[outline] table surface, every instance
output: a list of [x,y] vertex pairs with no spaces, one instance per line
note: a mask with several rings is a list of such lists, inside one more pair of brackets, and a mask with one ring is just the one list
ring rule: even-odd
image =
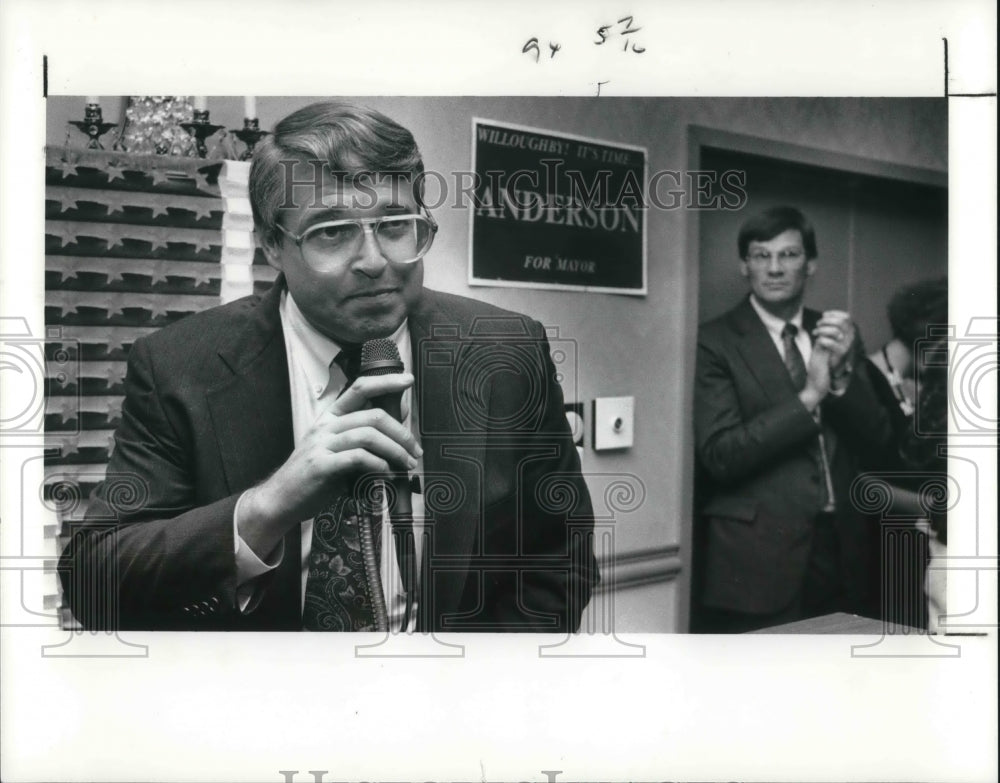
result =
[[834,613],[750,632],[757,634],[842,634],[887,635],[891,634],[908,635],[927,634],[925,630],[903,625],[891,624],[881,620],[845,613]]

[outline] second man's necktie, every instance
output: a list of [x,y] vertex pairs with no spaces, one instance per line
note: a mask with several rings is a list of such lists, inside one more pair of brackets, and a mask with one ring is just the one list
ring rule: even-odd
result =
[[[793,385],[798,392],[805,388],[807,377],[807,371],[802,354],[797,345],[795,339],[798,332],[798,327],[791,323],[786,323],[781,333],[784,350],[784,361]],[[817,420],[822,426],[813,450],[823,481],[821,492],[821,508],[825,511],[834,511],[834,495],[827,449],[818,407],[815,414]]]
[[800,391],[806,386],[807,372],[803,357],[796,343],[795,338],[799,330],[793,323],[786,323],[781,333],[784,350],[784,362],[796,391]]

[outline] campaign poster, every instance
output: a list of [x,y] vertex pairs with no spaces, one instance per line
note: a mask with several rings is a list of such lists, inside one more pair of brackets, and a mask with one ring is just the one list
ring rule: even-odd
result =
[[471,211],[469,285],[522,287],[607,292],[642,296],[647,293],[646,260],[646,179],[647,153],[645,148],[481,119],[473,118],[473,200]]

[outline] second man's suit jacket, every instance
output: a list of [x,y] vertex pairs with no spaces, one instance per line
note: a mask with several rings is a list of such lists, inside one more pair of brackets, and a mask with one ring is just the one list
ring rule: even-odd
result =
[[[78,620],[88,627],[159,629],[300,630],[300,533],[297,525],[285,537],[285,557],[277,570],[264,577],[261,605],[246,615],[235,609],[236,578],[232,513],[239,495],[277,469],[294,450],[287,358],[279,313],[281,278],[270,291],[188,317],[135,343],[129,357],[123,412],[105,482],[98,488],[84,527],[73,535],[60,563],[64,592]],[[598,577],[590,538],[594,517],[542,326],[532,319],[476,301],[425,289],[419,306],[409,316],[420,437],[424,452],[423,487],[430,539],[422,576],[419,630],[562,631],[575,628]]]
[[[817,516],[823,504],[823,479],[817,459],[816,442],[821,427],[800,401],[781,356],[748,298],[734,309],[699,327],[695,397],[695,438],[702,484],[699,488],[704,563],[702,600],[707,606],[750,613],[774,613],[786,608],[803,585]],[[862,455],[882,451],[891,438],[888,419],[859,363],[843,396],[828,395],[820,405],[837,510],[833,520],[842,545],[843,567],[849,597],[860,605],[864,600],[865,571],[869,566],[862,519],[853,506],[849,492]],[[821,314],[806,308],[802,326],[811,333]]]

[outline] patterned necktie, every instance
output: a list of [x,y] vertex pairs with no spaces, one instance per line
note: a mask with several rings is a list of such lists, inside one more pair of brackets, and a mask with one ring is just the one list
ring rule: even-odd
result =
[[807,372],[803,357],[796,343],[795,338],[799,330],[793,323],[786,323],[781,333],[784,350],[784,362],[794,387],[797,391],[801,391],[806,385]]
[[[382,590],[379,569],[381,561],[381,522],[365,525],[355,498],[347,491],[314,518],[303,614],[303,629],[320,631],[376,631],[375,605],[382,599],[374,593]],[[360,365],[360,348],[342,350],[334,360],[343,371],[347,379],[344,390],[356,380]],[[364,560],[366,549],[375,554],[368,570],[374,578],[368,579]],[[363,547],[362,538],[371,534],[371,546]]]
[[361,345],[348,345],[341,350],[332,362],[338,365],[345,375],[346,381],[340,393],[341,394],[351,386],[360,374],[361,354]]

